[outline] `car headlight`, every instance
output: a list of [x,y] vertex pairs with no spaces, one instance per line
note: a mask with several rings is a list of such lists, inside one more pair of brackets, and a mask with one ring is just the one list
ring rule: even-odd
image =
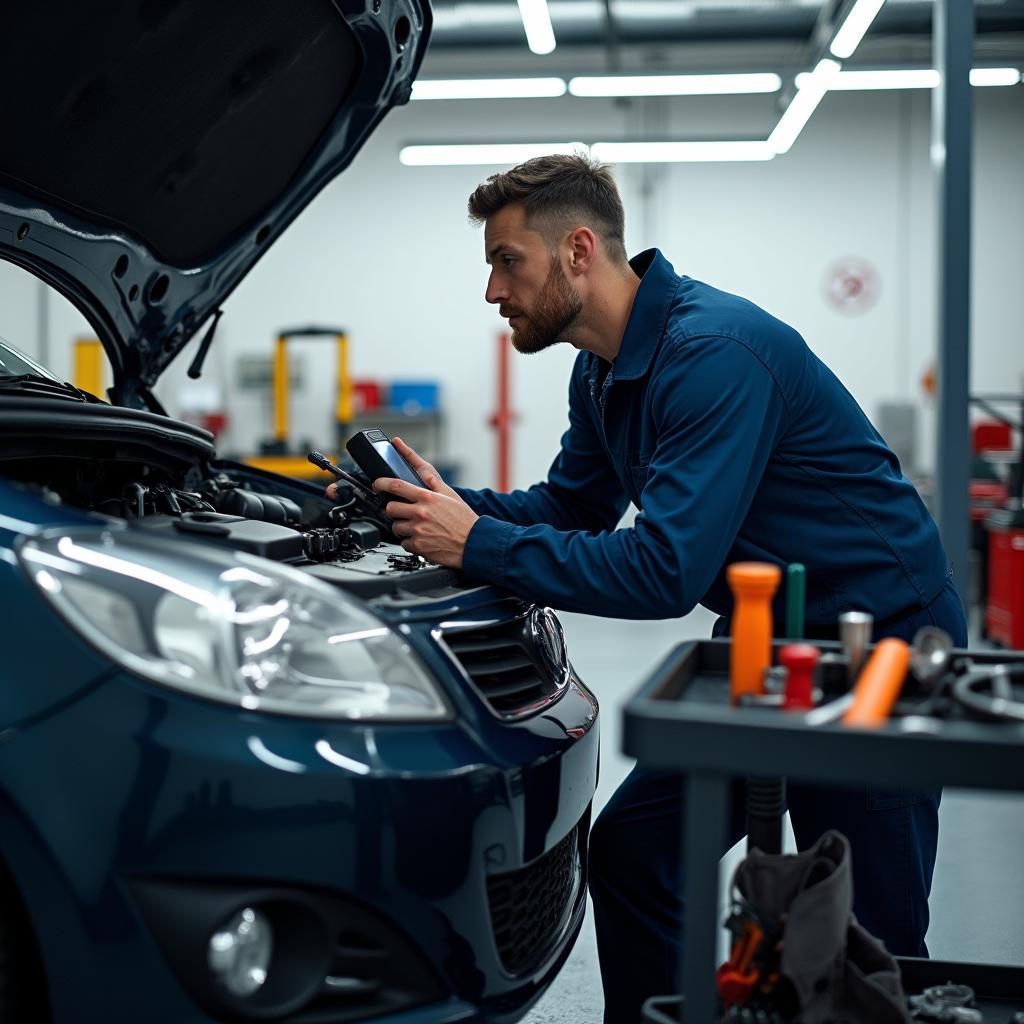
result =
[[19,548],[23,566],[45,596],[83,636],[120,665],[155,682],[252,710],[345,719],[439,719],[450,713],[437,688],[405,640],[343,594],[304,573],[240,552],[192,544],[172,545],[139,531],[73,533],[30,539]]

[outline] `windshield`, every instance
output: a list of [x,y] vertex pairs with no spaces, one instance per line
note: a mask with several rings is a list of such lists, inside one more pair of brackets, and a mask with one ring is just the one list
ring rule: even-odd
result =
[[7,376],[19,377],[28,374],[34,374],[44,377],[57,383],[61,383],[57,377],[4,340],[0,337],[0,377]]

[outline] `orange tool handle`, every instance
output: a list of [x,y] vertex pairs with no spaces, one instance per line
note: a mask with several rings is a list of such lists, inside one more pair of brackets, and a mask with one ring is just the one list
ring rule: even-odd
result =
[[776,564],[748,562],[731,564],[727,569],[727,579],[734,596],[734,606],[732,618],[730,661],[731,694],[733,703],[738,703],[742,695],[763,693],[763,671],[771,665],[772,645],[772,612],[771,601],[781,578],[781,570]]
[[763,930],[753,921],[747,921],[733,946],[729,960],[718,968],[716,975],[716,981],[718,992],[727,1007],[740,1003],[746,1003],[751,998],[762,975],[760,969],[752,966],[752,962],[762,943],[764,936]]
[[901,690],[908,670],[911,654],[909,645],[901,639],[889,637],[879,642],[856,682],[853,694],[853,703],[841,720],[845,725],[865,726],[876,726],[886,721]]

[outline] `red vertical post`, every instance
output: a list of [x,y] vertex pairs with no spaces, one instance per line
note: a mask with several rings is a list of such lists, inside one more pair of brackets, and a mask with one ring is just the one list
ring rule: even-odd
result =
[[496,489],[500,492],[510,491],[511,433],[516,416],[511,408],[510,383],[510,359],[509,352],[511,341],[509,334],[502,333],[498,336],[497,367],[497,409],[488,422],[496,430],[497,450],[497,474]]

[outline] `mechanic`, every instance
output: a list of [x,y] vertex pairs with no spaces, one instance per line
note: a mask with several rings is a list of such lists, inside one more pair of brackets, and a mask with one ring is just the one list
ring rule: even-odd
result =
[[[516,350],[532,354],[564,341],[579,350],[569,382],[569,425],[546,481],[510,494],[449,487],[429,464],[396,438],[395,443],[431,489],[383,478],[374,487],[396,498],[386,506],[405,549],[546,606],[597,615],[639,619],[683,616],[700,603],[720,614],[715,635],[728,631],[731,600],[724,569],[734,561],[801,562],[807,569],[807,636],[834,639],[842,611],[865,610],[876,618],[875,636],[911,637],[921,625],[938,625],[965,646],[966,623],[935,524],[892,454],[850,394],[793,329],[744,299],[677,273],[657,249],[626,259],[622,202],[608,168],[581,156],[547,156],[487,179],[469,198],[471,219],[483,223],[489,278],[485,297],[509,320]],[[677,775],[634,768],[593,825],[589,867],[608,1024],[634,1024],[646,997],[676,992],[682,911],[682,789]],[[827,828],[839,829],[852,842],[856,917],[896,955],[926,956],[927,904],[936,850],[939,794],[790,786],[789,807],[799,849],[808,848]],[[743,802],[736,809],[724,852],[743,834]],[[630,501],[639,509],[633,526],[616,529]]]

